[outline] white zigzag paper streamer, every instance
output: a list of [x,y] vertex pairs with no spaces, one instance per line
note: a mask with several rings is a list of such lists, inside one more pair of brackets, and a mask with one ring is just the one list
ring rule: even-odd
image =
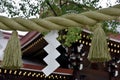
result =
[[59,64],[56,60],[57,57],[61,55],[60,54],[56,49],[60,44],[59,41],[56,40],[56,39],[58,36],[58,31],[56,30],[54,30],[50,32],[43,38],[48,42],[48,44],[44,49],[48,54],[49,55],[45,57],[44,60],[48,65],[46,66],[48,67],[46,67],[42,70],[47,77],[49,75],[56,70],[60,65]]

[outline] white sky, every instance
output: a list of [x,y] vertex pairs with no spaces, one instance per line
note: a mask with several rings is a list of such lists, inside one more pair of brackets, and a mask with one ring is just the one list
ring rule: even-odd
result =
[[107,5],[108,1],[110,1],[111,6],[115,5],[116,3],[115,4],[116,0],[104,0],[100,0],[100,4],[103,8],[107,7]]

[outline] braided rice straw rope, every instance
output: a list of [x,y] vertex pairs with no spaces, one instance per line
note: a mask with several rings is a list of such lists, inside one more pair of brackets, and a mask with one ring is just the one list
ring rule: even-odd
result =
[[120,4],[116,5],[112,7],[102,9],[94,11],[89,11],[78,14],[67,14],[57,17],[48,17],[43,19],[37,18],[27,19],[18,17],[14,18],[9,18],[2,16],[0,16],[0,29],[7,30],[12,30],[29,31],[34,31],[43,32],[51,30],[56,30],[54,29],[59,30],[64,29],[68,27],[80,27],[86,25],[90,25],[88,26],[94,25],[99,22],[104,21],[116,20],[120,15]]

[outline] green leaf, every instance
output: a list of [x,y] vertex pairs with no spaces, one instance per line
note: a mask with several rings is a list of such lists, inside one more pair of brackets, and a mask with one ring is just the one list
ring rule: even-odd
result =
[[67,31],[64,32],[64,30],[61,34],[60,32],[60,36],[58,38],[59,41],[62,42],[63,45],[69,47],[73,44],[72,43],[76,42],[77,41],[82,37],[80,37],[81,29],[82,28],[76,27],[70,27],[72,28],[68,28]]

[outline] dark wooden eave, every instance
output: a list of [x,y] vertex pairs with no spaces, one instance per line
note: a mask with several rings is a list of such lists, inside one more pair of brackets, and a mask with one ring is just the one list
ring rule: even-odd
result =
[[[31,56],[38,55],[35,53],[41,54],[37,52],[41,51],[48,43],[43,39],[43,36],[39,33],[35,31],[32,32],[30,32],[27,34],[22,38],[21,38],[20,42],[21,41],[22,50],[23,54],[23,57],[27,55]],[[45,66],[40,65],[28,64],[30,63],[25,63],[23,67],[25,69],[29,69],[33,70],[38,71],[42,70]],[[73,71],[74,70],[67,69],[59,68],[54,72],[56,73],[60,74],[58,73],[62,74],[60,73],[72,75]],[[42,57],[44,55],[43,53]]]
[[[43,51],[43,53],[41,52],[43,49],[48,43],[44,40],[42,35],[40,33],[36,32],[31,32],[29,33],[21,39],[21,41],[23,56],[25,56],[27,55],[27,57],[38,55],[39,57],[39,55],[42,56],[44,55],[45,56]],[[120,58],[120,40],[115,39],[113,38],[109,38],[108,41],[108,47],[110,48],[110,52],[112,56],[112,57],[117,56],[115,57]],[[83,38],[80,40],[80,44],[81,43],[89,47],[91,46],[89,44],[91,43],[91,39],[89,37],[87,40],[87,36],[91,34],[91,32],[84,30],[83,31],[81,37]],[[30,67],[29,64],[26,65],[29,70],[29,68],[38,69],[36,66],[35,68],[35,65],[30,64]],[[67,73],[72,74],[73,71],[69,70],[71,69],[66,69],[67,71]],[[62,73],[63,72],[65,72],[61,70],[61,68],[56,69]],[[38,67],[40,68],[41,66]]]

